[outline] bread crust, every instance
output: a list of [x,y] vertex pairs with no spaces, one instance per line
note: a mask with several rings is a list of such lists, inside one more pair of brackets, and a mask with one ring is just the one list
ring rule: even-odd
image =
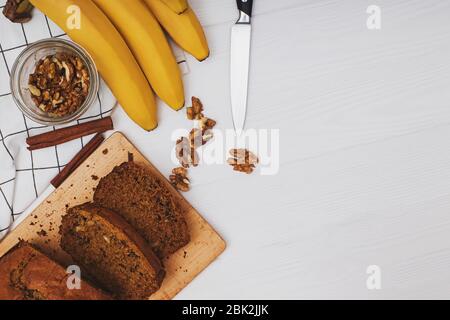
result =
[[124,220],[114,212],[91,203],[69,209],[67,214],[63,216],[60,229],[61,239],[61,248],[67,252],[99,285],[119,299],[146,299],[160,288],[165,272],[161,263],[144,239]]
[[111,297],[99,289],[97,289],[85,281],[81,280],[81,289],[68,289],[67,284],[67,278],[70,276],[64,268],[51,259],[27,242],[22,241],[1,258],[0,263],[0,300],[39,300],[43,299],[48,300],[109,300]]
[[114,168],[112,172],[101,179],[94,193],[94,202],[106,208],[113,210],[137,230],[142,237],[147,241],[160,259],[164,258],[185,246],[190,240],[189,231],[184,216],[184,212],[178,202],[168,188],[166,183],[151,173],[146,167],[139,165],[132,161],[128,161]]
[[97,214],[101,216],[116,227],[125,233],[131,241],[135,243],[137,247],[141,250],[151,265],[155,270],[158,276],[156,281],[160,282],[164,279],[165,275],[165,271],[161,262],[153,251],[148,243],[137,233],[135,229],[128,224],[121,216],[110,210],[103,208],[92,203],[82,206],[82,208],[88,210]]

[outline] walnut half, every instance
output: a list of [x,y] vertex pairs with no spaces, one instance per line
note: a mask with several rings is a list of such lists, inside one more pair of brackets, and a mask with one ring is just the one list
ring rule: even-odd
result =
[[190,142],[186,137],[182,137],[177,140],[176,145],[176,154],[177,158],[182,166],[185,168],[189,168],[191,165],[195,167],[198,166],[199,160],[199,158],[197,152],[194,147],[190,146]]
[[182,167],[177,167],[179,168],[174,168],[172,171],[172,176],[171,174],[169,178],[172,185],[178,190],[184,192],[186,192],[190,190],[190,182],[188,178],[187,177],[187,172],[186,168]]
[[258,157],[250,151],[243,149],[231,149],[228,153],[232,156],[226,161],[232,166],[235,171],[242,172],[249,174],[253,172],[256,166],[259,162]]
[[192,97],[192,106],[187,108],[187,118],[190,120],[200,120],[203,116],[203,105],[200,100],[196,97]]

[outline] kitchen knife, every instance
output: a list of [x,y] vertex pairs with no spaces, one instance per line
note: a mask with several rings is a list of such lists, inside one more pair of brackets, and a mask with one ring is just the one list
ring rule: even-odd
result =
[[231,101],[233,122],[235,131],[240,134],[244,128],[246,115],[249,71],[250,55],[251,33],[251,20],[253,0],[237,0],[237,6],[239,10],[239,18],[235,25],[233,25],[231,35],[231,71],[230,75],[231,87]]

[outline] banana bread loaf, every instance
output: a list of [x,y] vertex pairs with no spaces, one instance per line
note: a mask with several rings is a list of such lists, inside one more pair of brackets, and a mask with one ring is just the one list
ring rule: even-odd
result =
[[161,180],[153,175],[148,169],[133,162],[129,161],[114,168],[112,172],[100,180],[94,195],[94,202],[119,214],[147,240],[156,254],[161,258],[173,253],[188,243],[190,239],[188,228],[182,211],[173,196]]
[[80,206],[69,209],[67,214],[63,216],[60,229],[61,239],[60,245],[63,250],[70,254],[83,270],[92,276],[98,284],[111,293],[118,299],[146,299],[153,293],[159,289],[165,273],[159,260],[144,239],[138,235],[134,229],[119,216],[109,210],[90,204]]
[[101,291],[93,287],[85,281],[81,281],[81,289],[74,289],[70,290],[67,286],[67,279],[69,275],[64,268],[55,262],[26,242],[21,242],[0,259],[0,300],[108,300],[111,298]]

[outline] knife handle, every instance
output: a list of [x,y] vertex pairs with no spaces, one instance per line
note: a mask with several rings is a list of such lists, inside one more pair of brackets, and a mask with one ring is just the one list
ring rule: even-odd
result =
[[246,14],[247,14],[250,18],[252,14],[253,0],[237,0],[237,3],[238,9]]

